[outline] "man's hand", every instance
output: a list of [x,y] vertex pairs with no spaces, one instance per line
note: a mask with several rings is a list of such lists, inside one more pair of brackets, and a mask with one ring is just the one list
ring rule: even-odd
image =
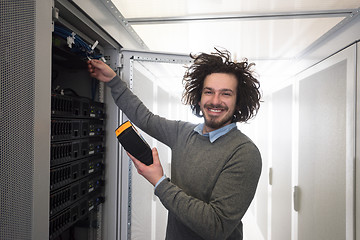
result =
[[157,149],[153,147],[152,151],[153,159],[153,164],[152,164],[148,166],[144,164],[131,155],[132,154],[127,153],[130,158],[133,162],[139,174],[143,176],[146,180],[147,179],[154,187],[159,180],[160,180],[163,175],[163,169],[160,162]]
[[88,70],[91,76],[103,82],[108,82],[113,79],[116,75],[116,74],[108,65],[101,61],[100,60],[92,59],[87,62],[88,64]]

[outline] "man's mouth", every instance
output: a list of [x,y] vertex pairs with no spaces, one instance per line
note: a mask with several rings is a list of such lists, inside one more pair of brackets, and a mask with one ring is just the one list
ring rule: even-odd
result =
[[227,110],[227,108],[223,106],[218,106],[209,105],[205,106],[205,107],[209,113],[211,113],[218,114],[223,112]]
[[224,110],[220,109],[208,108],[208,111],[216,113],[219,113],[223,111]]

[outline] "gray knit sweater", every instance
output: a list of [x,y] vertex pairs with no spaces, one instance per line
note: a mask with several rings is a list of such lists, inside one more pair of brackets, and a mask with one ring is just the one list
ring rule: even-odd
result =
[[128,89],[126,85],[118,76],[108,83],[115,101],[118,106],[129,118],[136,125],[151,136],[170,147],[172,151],[171,172],[171,179],[164,180],[157,187],[155,193],[168,211],[168,223],[166,235],[166,239],[170,240],[217,239],[242,239],[242,224],[241,220],[249,206],[254,196],[261,170],[261,157],[257,148],[251,140],[237,129],[233,129],[223,136],[211,143],[207,137],[202,136],[194,131],[195,125],[187,122],[167,120],[151,113],[137,97]]

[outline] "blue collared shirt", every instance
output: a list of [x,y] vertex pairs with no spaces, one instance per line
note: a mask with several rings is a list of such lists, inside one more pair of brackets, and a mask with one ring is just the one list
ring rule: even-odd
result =
[[216,130],[212,131],[208,133],[203,134],[203,131],[204,123],[200,123],[202,124],[197,125],[194,129],[196,132],[203,136],[208,136],[211,143],[212,143],[218,139],[220,137],[224,135],[230,131],[231,129],[236,128],[236,123],[232,123],[225,126]]

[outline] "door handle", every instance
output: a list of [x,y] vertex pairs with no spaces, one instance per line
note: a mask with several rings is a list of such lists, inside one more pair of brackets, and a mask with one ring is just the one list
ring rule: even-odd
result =
[[299,186],[294,186],[293,191],[293,201],[294,209],[297,213],[299,211],[300,207],[300,190]]

